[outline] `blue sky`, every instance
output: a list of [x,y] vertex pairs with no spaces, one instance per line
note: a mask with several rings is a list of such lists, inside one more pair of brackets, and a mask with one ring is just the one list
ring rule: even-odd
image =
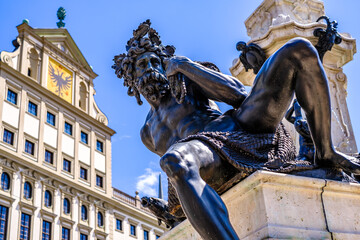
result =
[[[142,22],[151,18],[152,25],[159,33],[164,44],[175,45],[177,54],[186,56],[194,60],[215,62],[223,73],[230,74],[229,69],[233,60],[239,55],[234,46],[239,40],[248,41],[244,22],[262,1],[258,0],[228,0],[224,1],[206,0],[191,1],[187,0],[159,1],[147,1],[143,0],[131,1],[82,1],[66,0],[52,1],[24,0],[12,1],[0,0],[0,51],[4,50],[9,51],[13,49],[11,42],[17,35],[16,27],[26,18],[32,28],[56,28],[56,11],[61,5],[67,10],[66,27],[82,52],[99,77],[95,79],[96,99],[99,107],[109,117],[109,126],[118,133],[112,138],[112,150],[113,186],[133,195],[136,189],[140,190],[141,195],[145,194],[156,195],[157,189],[157,175],[161,170],[159,166],[159,157],[148,150],[141,143],[139,132],[149,109],[149,105],[138,106],[134,97],[127,96],[127,89],[123,87],[122,80],[116,78],[111,67],[114,55],[124,52],[126,43],[132,35],[132,31]],[[326,15],[339,22],[339,32],[349,32],[355,39],[360,39],[360,30],[357,17],[360,10],[360,1],[354,0],[329,0],[325,2]],[[360,142],[360,113],[358,105],[360,104],[360,80],[359,73],[360,65],[359,54],[355,54],[353,61],[344,66],[344,72],[348,78],[348,105],[356,139]],[[163,180],[165,185],[165,174]]]

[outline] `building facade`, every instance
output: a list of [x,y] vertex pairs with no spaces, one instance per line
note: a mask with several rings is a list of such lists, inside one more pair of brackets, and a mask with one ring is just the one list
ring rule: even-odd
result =
[[116,132],[107,126],[108,122],[107,118],[96,105],[93,95],[95,94],[93,80],[97,77],[66,29],[34,29],[25,22],[17,27],[19,34],[13,44],[16,49],[12,52],[1,52],[0,71],[0,172],[1,179],[0,194],[0,239],[59,239],[84,240],[107,239],[156,239],[164,233],[164,226],[158,226],[156,218],[140,206],[140,200],[138,196],[134,198],[112,187],[111,176],[111,136]]

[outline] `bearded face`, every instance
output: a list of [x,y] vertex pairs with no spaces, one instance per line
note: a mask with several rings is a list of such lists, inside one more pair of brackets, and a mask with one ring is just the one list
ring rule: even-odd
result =
[[137,79],[136,86],[139,92],[148,100],[154,102],[158,100],[164,96],[169,92],[169,86],[168,81],[165,75],[165,72],[162,66],[161,60],[155,53],[151,52],[146,52],[141,55],[137,57],[135,65],[136,75]]

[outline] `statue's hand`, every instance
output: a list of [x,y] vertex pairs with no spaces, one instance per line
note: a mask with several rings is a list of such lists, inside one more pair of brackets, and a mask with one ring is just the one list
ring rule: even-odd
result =
[[189,58],[182,56],[174,56],[176,57],[168,58],[164,59],[163,61],[167,77],[173,76],[180,72],[181,70],[181,68],[184,64],[192,62]]
[[169,83],[172,96],[176,99],[177,103],[181,104],[184,100],[186,93],[185,75],[181,73],[181,69],[179,69],[185,65],[183,64],[189,63],[192,61],[191,60],[185,57],[180,56],[177,56],[164,60],[165,68]]

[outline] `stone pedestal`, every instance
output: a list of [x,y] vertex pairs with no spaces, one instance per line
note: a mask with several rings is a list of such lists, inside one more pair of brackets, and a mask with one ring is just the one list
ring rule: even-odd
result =
[[[275,173],[264,171],[257,171],[221,196],[227,206],[231,221],[239,237],[246,240],[255,239],[337,239],[348,240],[360,239],[360,184],[347,183]],[[162,236],[161,240],[195,240],[201,239],[187,220]]]

